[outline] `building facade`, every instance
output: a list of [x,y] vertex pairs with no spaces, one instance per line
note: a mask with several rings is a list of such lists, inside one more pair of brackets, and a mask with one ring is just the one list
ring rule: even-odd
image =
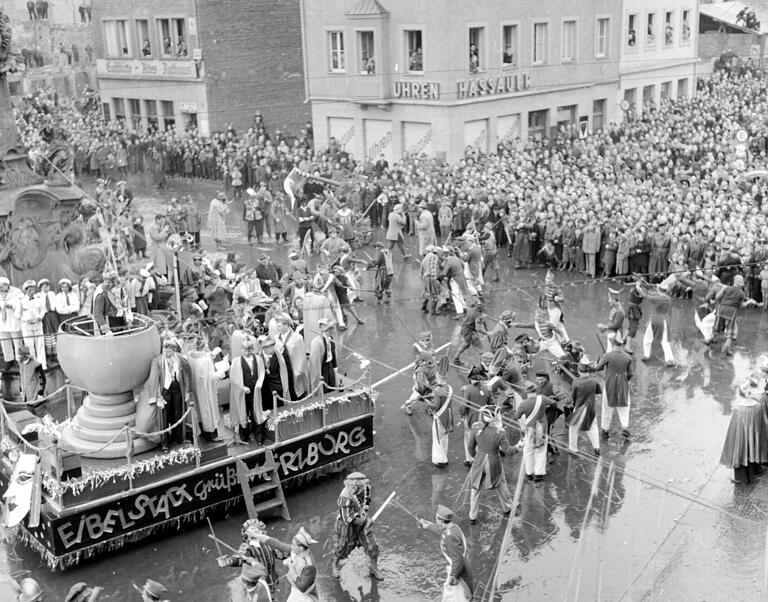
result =
[[421,154],[454,161],[470,146],[484,152],[495,151],[500,140],[550,135],[553,128],[566,123],[576,124],[584,131],[596,130],[617,117],[616,91],[619,79],[621,4],[610,0],[524,0],[513,3],[496,0],[419,0],[411,3],[388,0],[301,0],[308,96],[311,101],[315,141],[321,146],[332,138],[354,156],[396,160],[407,154]]
[[105,111],[111,118],[124,120],[135,129],[197,126],[202,135],[206,136],[231,126],[240,131],[250,126],[257,111],[261,112],[269,129],[297,131],[308,121],[309,111],[304,96],[299,0],[175,0],[100,0],[94,5],[93,16],[99,32],[97,47],[97,76]]
[[623,0],[622,26],[620,46],[620,78],[619,103],[628,112],[635,112],[650,102],[658,104],[662,98],[669,97],[674,98],[687,96],[695,93],[698,70],[698,0]]

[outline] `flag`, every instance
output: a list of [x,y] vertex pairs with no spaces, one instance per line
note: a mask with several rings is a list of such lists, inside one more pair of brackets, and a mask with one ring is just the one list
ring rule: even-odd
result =
[[303,186],[306,180],[306,178],[298,169],[294,167],[285,179],[283,183],[283,188],[289,197],[291,202],[290,207],[291,212],[295,210],[296,196]]

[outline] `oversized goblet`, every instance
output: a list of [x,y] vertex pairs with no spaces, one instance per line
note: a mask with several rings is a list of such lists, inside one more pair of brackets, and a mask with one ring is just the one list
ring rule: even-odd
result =
[[[62,369],[72,384],[88,392],[70,427],[65,429],[62,436],[63,448],[79,451],[84,457],[107,458],[126,457],[127,439],[125,432],[107,445],[125,425],[136,426],[136,403],[133,392],[145,383],[149,375],[152,358],[160,353],[160,337],[155,323],[145,316],[135,315],[133,326],[112,336],[94,335],[94,320],[87,316],[76,317],[62,323],[57,337],[57,355]],[[158,445],[143,438],[134,438],[134,454],[146,451]]]

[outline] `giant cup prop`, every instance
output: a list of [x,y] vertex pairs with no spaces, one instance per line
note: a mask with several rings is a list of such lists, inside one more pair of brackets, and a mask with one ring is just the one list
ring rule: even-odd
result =
[[[106,445],[127,425],[135,429],[137,404],[134,398],[134,391],[142,386],[149,376],[152,359],[160,352],[160,338],[155,322],[144,316],[135,314],[132,326],[111,336],[94,335],[94,323],[92,317],[82,316],[65,321],[60,327],[57,342],[57,353],[60,366],[72,384],[87,391],[87,395],[73,420],[73,425],[66,428],[62,435],[62,445],[87,457],[102,458],[126,458],[128,441],[127,433],[123,433],[114,441]],[[133,439],[133,454],[139,454],[154,447],[158,444],[139,437]]]

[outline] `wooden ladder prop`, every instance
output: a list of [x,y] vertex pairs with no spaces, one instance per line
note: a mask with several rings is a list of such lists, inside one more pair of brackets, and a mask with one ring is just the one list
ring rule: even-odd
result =
[[[236,459],[238,479],[242,490],[248,513],[250,519],[258,518],[259,514],[273,508],[280,508],[280,514],[286,520],[290,521],[291,519],[272,449],[265,448],[265,462],[250,470],[242,459]],[[273,497],[258,503],[254,503],[254,496],[265,492],[271,492]],[[250,484],[253,477],[261,477],[254,486]]]

